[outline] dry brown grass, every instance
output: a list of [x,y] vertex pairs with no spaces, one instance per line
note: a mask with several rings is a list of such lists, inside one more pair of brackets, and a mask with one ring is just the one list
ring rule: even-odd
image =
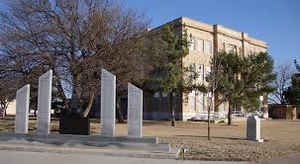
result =
[[[207,141],[207,124],[203,122],[178,122],[175,128],[170,126],[170,122],[164,121],[144,121],[143,134],[145,136],[158,136],[161,142],[169,142],[174,150],[180,145],[183,144],[189,151],[184,158],[190,159],[213,160],[228,160],[255,161],[269,158],[285,156],[289,154],[295,154],[300,153],[300,120],[295,121],[279,120],[270,120],[268,121],[262,121],[262,136],[265,140],[264,144],[246,140],[246,126],[245,121],[234,122],[234,125],[228,126],[225,124],[212,124],[212,141]],[[4,120],[0,120],[0,132],[13,132],[14,128],[14,122],[12,117]],[[126,136],[127,128],[126,124],[117,124],[116,128],[117,130],[116,134],[119,136]],[[92,120],[91,131],[93,135],[100,133],[100,127],[99,120]],[[51,133],[58,133],[59,126],[57,120],[52,120],[51,124],[52,128]],[[34,133],[36,129],[35,124],[36,120],[30,120],[30,127],[29,129],[30,133]]]

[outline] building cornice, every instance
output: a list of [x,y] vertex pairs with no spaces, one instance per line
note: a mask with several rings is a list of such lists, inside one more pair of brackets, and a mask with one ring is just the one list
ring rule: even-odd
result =
[[[180,22],[185,26],[196,29],[212,33],[216,33],[219,34],[235,39],[248,42],[250,44],[264,48],[268,48],[268,46],[266,43],[266,42],[259,40],[249,36],[247,33],[243,32],[239,32],[229,28],[223,26],[218,24],[214,25],[203,23],[199,21],[184,17],[183,17],[176,19],[176,20],[180,19],[181,21]],[[214,31],[214,27],[215,25],[215,29]]]

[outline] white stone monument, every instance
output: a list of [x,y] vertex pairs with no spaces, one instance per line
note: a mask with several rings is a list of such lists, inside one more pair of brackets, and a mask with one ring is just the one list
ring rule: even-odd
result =
[[130,83],[128,85],[128,111],[127,117],[128,135],[129,137],[140,138],[142,137],[143,117],[143,91]]
[[28,132],[28,121],[29,107],[30,89],[30,85],[25,85],[25,86],[17,91],[16,96],[16,108],[15,127],[15,133],[22,134],[27,134]]
[[49,70],[49,71],[42,75],[39,79],[38,98],[38,109],[37,128],[37,134],[40,135],[48,135],[50,132],[50,128],[51,116],[50,112],[51,108],[52,86],[52,70]]
[[116,107],[116,76],[109,72],[104,69],[102,69],[101,80],[101,128],[101,135],[106,136],[113,137],[115,134],[115,127]]
[[247,123],[247,139],[250,140],[259,142],[263,142],[263,139],[261,139],[261,133],[260,118],[257,117],[259,116],[250,116],[249,118],[248,116]]

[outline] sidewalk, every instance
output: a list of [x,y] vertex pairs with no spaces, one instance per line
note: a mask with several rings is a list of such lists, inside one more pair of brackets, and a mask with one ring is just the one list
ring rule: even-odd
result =
[[21,141],[13,142],[15,141],[11,141],[9,142],[0,142],[0,150],[14,151],[33,152],[45,152],[49,153],[70,154],[99,154],[109,156],[127,157],[142,158],[168,159],[176,159],[176,157],[174,153],[153,152],[137,150],[125,150],[124,146],[123,149],[119,149],[111,147],[112,148],[101,148],[89,146],[77,145],[68,146],[64,145],[52,145],[35,142],[33,143],[26,143],[25,141]]
[[82,163],[86,164],[101,163],[118,164],[122,163],[123,164],[177,164],[247,164],[246,162],[242,162],[220,161],[186,161],[170,159],[157,159],[143,158],[121,157],[108,156],[100,154],[75,154],[71,153],[65,154],[61,153],[37,152],[10,151],[0,150],[0,155],[1,163],[10,164],[42,164],[40,163],[47,164],[59,163],[68,164],[82,164]]
[[[61,135],[37,136],[29,135],[25,135],[3,134],[3,132],[0,136],[0,151],[11,152],[24,152],[24,153],[28,152],[49,153],[71,155],[87,155],[117,157],[132,158],[155,159],[162,159],[175,160],[177,155],[173,152],[169,152],[169,148],[167,144],[157,144],[157,139],[153,138],[149,138],[137,139],[122,137],[111,138],[98,136],[83,136]],[[299,164],[300,159],[300,155],[292,155],[282,158],[267,160],[259,162],[258,164]],[[224,163],[253,164],[256,162],[245,162],[207,161],[197,161],[211,164],[216,163]],[[187,161],[183,161],[184,164]]]
[[58,135],[52,134],[44,136],[34,135],[28,134],[24,134],[2,133],[0,136],[0,150],[22,151],[31,152],[42,152],[65,153],[73,153],[98,154],[100,153],[104,155],[115,156],[120,156],[141,158],[176,159],[176,153],[170,153],[170,149],[169,144],[163,143],[158,143],[158,139],[155,137],[133,138],[123,137],[107,137],[96,135],[91,136],[75,135]]

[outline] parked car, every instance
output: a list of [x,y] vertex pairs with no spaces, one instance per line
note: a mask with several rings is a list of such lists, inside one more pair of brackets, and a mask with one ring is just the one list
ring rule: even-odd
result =
[[244,113],[240,111],[233,111],[232,116],[235,117],[245,117],[245,113]]
[[249,113],[245,116],[248,117],[253,116],[257,116],[261,118],[263,117],[263,112],[259,111],[256,111]]

